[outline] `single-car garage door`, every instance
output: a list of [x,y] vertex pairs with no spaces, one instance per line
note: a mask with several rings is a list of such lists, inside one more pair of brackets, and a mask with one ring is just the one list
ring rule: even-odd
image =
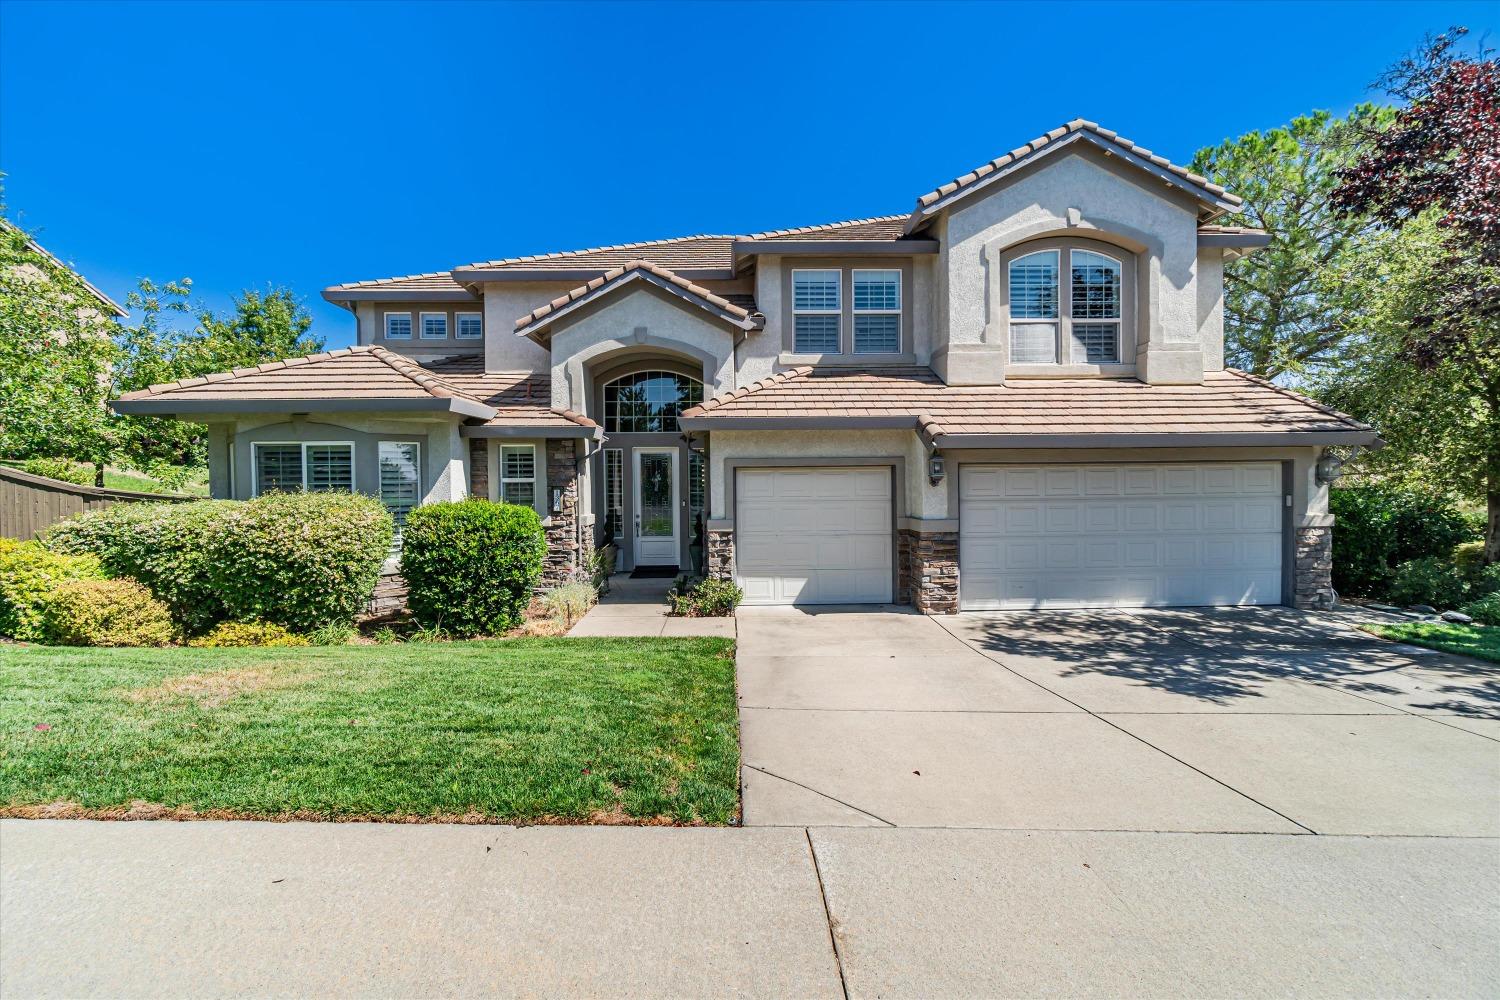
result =
[[784,469],[739,469],[736,484],[736,575],[747,605],[862,603],[891,602],[893,559],[892,546],[891,477],[889,468],[788,468]]
[[1280,464],[1273,463],[1123,464],[1036,466],[963,466],[960,475],[960,600],[964,610],[1280,604],[1282,597],[1282,489]]

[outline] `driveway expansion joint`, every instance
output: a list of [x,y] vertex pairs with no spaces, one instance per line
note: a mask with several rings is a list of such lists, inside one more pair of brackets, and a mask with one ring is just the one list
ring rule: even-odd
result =
[[841,951],[839,947],[838,936],[835,919],[832,914],[816,850],[809,828],[804,827],[803,831],[807,844],[823,906],[830,943],[844,999],[849,1000],[849,993]]

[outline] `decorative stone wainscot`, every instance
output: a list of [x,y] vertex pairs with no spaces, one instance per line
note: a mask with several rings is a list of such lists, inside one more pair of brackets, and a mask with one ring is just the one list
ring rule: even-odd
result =
[[732,580],[735,572],[734,551],[734,535],[732,530],[708,528],[706,533],[705,572],[708,578],[726,580]]
[[958,609],[958,533],[951,531],[920,532],[904,528],[898,532],[898,602],[911,604],[923,614],[955,614]]
[[1335,595],[1331,580],[1332,560],[1332,538],[1333,526],[1305,526],[1297,529],[1295,545],[1294,586],[1294,605],[1300,609],[1326,610],[1334,607]]
[[545,589],[563,584],[580,563],[579,526],[579,499],[577,457],[577,442],[571,439],[553,439],[546,443],[546,492],[543,501],[550,505],[554,493],[560,491],[560,500],[556,508],[550,512],[545,528],[547,551],[540,586]]

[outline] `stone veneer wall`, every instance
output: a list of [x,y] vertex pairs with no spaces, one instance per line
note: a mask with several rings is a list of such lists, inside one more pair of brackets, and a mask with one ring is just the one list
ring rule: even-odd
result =
[[488,500],[489,494],[489,464],[488,439],[476,437],[469,439],[469,496]]
[[705,572],[707,577],[712,579],[733,580],[735,568],[734,557],[734,535],[732,530],[708,529],[706,533]]
[[547,550],[540,587],[550,588],[567,582],[574,569],[579,565],[581,556],[578,531],[579,511],[579,475],[577,465],[577,442],[572,439],[553,439],[546,442],[546,491],[542,501],[549,505],[554,491],[562,491],[558,510],[551,511],[545,530]]
[[897,600],[902,603],[910,603],[920,612],[931,615],[956,613],[958,609],[958,533],[951,531],[921,532],[902,528],[898,533],[898,567]]
[[1297,529],[1295,541],[1295,562],[1293,570],[1294,587],[1293,602],[1298,609],[1328,609],[1334,607],[1335,597],[1331,579],[1332,559],[1332,526],[1312,526]]

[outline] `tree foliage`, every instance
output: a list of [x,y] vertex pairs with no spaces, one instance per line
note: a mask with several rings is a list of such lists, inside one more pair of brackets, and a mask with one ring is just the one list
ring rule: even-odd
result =
[[1193,169],[1214,179],[1245,199],[1244,223],[1267,231],[1271,244],[1248,256],[1228,262],[1225,271],[1226,363],[1269,378],[1315,369],[1332,361],[1349,330],[1348,318],[1360,311],[1360,301],[1335,277],[1348,258],[1362,252],[1366,225],[1362,219],[1337,212],[1329,202],[1341,173],[1359,154],[1361,136],[1391,121],[1392,110],[1365,104],[1338,120],[1324,110],[1297,117],[1283,127],[1249,133],[1196,153]]

